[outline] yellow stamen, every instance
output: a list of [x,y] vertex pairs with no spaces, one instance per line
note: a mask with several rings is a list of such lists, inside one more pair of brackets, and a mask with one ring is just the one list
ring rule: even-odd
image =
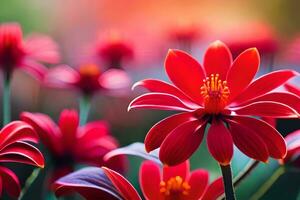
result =
[[160,182],[160,192],[164,194],[166,196],[174,195],[178,195],[182,194],[184,195],[188,195],[190,188],[191,188],[190,185],[179,176],[175,176],[175,177],[170,178],[167,182],[163,181]]
[[98,66],[94,64],[87,64],[80,66],[79,71],[81,75],[88,76],[96,76],[100,75],[100,71]]

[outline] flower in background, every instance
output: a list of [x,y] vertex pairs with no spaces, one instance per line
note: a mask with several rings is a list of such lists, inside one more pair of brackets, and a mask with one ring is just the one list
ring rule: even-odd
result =
[[103,121],[96,121],[88,123],[83,126],[79,126],[79,120],[78,113],[73,110],[63,110],[59,118],[58,127],[46,114],[23,112],[21,115],[21,119],[33,126],[44,144],[51,155],[54,166],[54,174],[52,177],[52,181],[72,171],[75,164],[85,164],[97,166],[108,166],[116,170],[123,172],[125,166],[123,157],[117,157],[113,161],[105,162],[102,157],[108,152],[118,147],[117,141],[110,135],[107,123]]
[[185,52],[177,50],[170,50],[165,61],[165,68],[168,76],[174,85],[159,80],[149,79],[138,82],[132,87],[141,86],[151,91],[138,97],[131,102],[128,109],[141,108],[182,111],[182,113],[173,115],[155,124],[149,131],[145,139],[145,145],[148,152],[160,147],[160,158],[163,163],[169,165],[176,165],[188,159],[196,150],[202,141],[206,127],[210,124],[206,138],[209,152],[223,166],[229,165],[233,155],[233,143],[248,157],[267,163],[268,158],[283,159],[286,154],[286,145],[284,140],[277,130],[267,123],[254,117],[287,118],[298,118],[300,110],[296,108],[300,103],[300,99],[294,95],[272,91],[299,73],[289,70],[284,70],[272,72],[252,81],[259,68],[260,56],[255,48],[248,49],[243,52],[232,62],[232,56],[227,46],[220,41],[216,41],[210,45],[204,56],[204,68],[195,59]]
[[295,85],[288,83],[284,85],[285,89],[290,92],[298,96],[299,98],[300,96],[300,88]]
[[[204,170],[196,170],[190,174],[189,171],[189,163],[187,162],[174,167],[164,167],[162,174],[158,165],[146,160],[141,166],[139,178],[143,193],[147,200],[182,200],[186,199],[191,200],[215,200],[224,192],[222,179],[219,178],[209,185],[208,184],[208,172]],[[53,187],[57,196],[61,196],[71,192],[77,192],[87,199],[89,200],[104,199],[111,199],[138,200],[142,199],[134,188],[123,176],[112,170],[104,167],[102,168],[86,168],[70,174],[58,180],[54,183]]]
[[300,130],[298,130],[291,133],[285,137],[285,140],[287,144],[287,154],[285,158],[281,160],[281,163],[284,164],[290,164],[295,167],[300,168]]
[[126,88],[130,84],[130,79],[126,73],[122,70],[116,69],[110,69],[106,71],[102,72],[97,64],[83,64],[77,70],[65,65],[58,66],[54,68],[50,69],[45,77],[45,84],[50,87],[67,88],[77,88],[84,95],[90,96],[94,94],[99,91],[107,92],[111,92]]
[[22,30],[18,23],[6,23],[0,25],[0,67],[3,71],[7,77],[10,77],[14,69],[18,68],[22,69],[32,75],[39,80],[42,80],[44,75],[46,72],[46,67],[39,62],[52,63],[57,63],[59,60],[58,48],[55,42],[47,36],[37,35],[26,38],[25,40],[23,39]]
[[[27,142],[38,143],[38,137],[33,128],[24,122],[18,121],[13,121],[5,126],[0,132],[0,162],[11,162],[22,163],[44,168],[44,160],[43,156],[39,150]],[[15,173],[6,167],[0,166],[0,191],[6,191],[9,196],[16,198],[20,195],[21,189],[19,180]],[[0,196],[1,198],[2,192],[0,192]]]

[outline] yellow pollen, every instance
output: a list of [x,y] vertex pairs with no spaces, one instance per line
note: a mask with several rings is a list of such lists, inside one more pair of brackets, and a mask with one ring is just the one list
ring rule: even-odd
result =
[[210,114],[218,114],[224,109],[227,104],[230,93],[230,91],[227,85],[227,82],[219,79],[219,74],[211,74],[211,76],[203,80],[203,85],[201,88],[201,94],[204,98],[204,103],[205,111]]
[[184,195],[188,195],[190,188],[191,188],[190,185],[179,176],[174,177],[170,178],[167,182],[163,181],[160,182],[160,192],[164,194],[166,196],[174,195],[178,195],[182,194]]
[[87,64],[80,66],[79,71],[81,75],[90,76],[96,76],[100,75],[100,71],[98,66],[94,64]]

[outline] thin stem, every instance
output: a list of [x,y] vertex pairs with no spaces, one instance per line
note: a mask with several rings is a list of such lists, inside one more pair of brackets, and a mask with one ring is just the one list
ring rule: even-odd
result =
[[82,125],[86,124],[88,117],[90,109],[91,103],[90,99],[91,100],[90,96],[86,95],[83,95],[80,99],[79,105],[80,115],[80,125]]
[[10,76],[9,76],[6,74],[4,74],[3,81],[3,114],[3,126],[9,123],[11,119],[11,107],[10,98],[11,92],[10,83],[11,81]]
[[232,178],[233,180],[231,168],[230,164],[225,166],[221,165],[220,166],[222,172],[223,180],[225,191],[225,199],[228,200],[234,200],[236,199],[235,196],[234,188]]
[[253,200],[260,199],[270,188],[281,175],[285,172],[285,168],[282,166],[280,167],[279,167],[271,177],[266,181],[250,199]]
[[41,169],[42,168],[38,168],[34,169],[32,173],[27,179],[25,183],[25,185],[21,192],[21,193],[18,199],[19,200],[23,199],[24,196],[30,187],[34,182],[37,178],[40,173]]

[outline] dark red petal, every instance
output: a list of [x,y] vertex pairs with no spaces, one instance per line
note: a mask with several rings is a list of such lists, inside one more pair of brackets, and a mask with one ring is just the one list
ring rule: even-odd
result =
[[6,146],[17,141],[28,141],[36,143],[38,142],[38,136],[31,126],[28,124],[24,122],[20,121],[13,121],[5,126],[1,131],[0,136],[0,149]]
[[204,133],[206,122],[202,121],[189,121],[179,126],[175,129],[166,137],[161,146],[159,154],[160,159],[164,164],[172,166],[176,165],[185,161],[196,151],[202,140]]
[[173,83],[187,95],[191,98],[195,100],[195,102],[201,103],[203,100],[201,93],[200,88],[203,83],[203,79],[205,78],[205,73],[202,67],[193,57],[186,53],[182,51],[178,50],[169,50],[168,54],[165,61],[165,68],[168,76]]
[[43,81],[44,78],[47,72],[47,68],[44,65],[32,60],[25,60],[20,67],[20,69],[22,69],[26,72],[31,75],[39,81]]
[[143,193],[143,194],[147,200],[163,200],[160,192],[160,183],[161,179],[159,166],[156,164],[150,161],[144,161],[141,166],[139,172],[139,181],[141,189]]
[[201,199],[202,200],[215,200],[219,198],[217,197],[220,197],[224,192],[224,187],[222,177],[219,178],[214,181],[209,185]]
[[44,166],[44,158],[40,151],[35,147],[25,142],[19,142],[21,141],[10,144],[0,150],[0,161],[3,162],[14,162],[23,163],[36,166],[43,168]]
[[175,166],[164,166],[163,169],[163,179],[164,181],[168,181],[170,178],[174,177],[179,176],[184,180],[186,180],[188,178],[190,170],[190,165],[189,160],[187,160]]
[[134,89],[139,86],[141,86],[145,88],[151,92],[155,92],[162,93],[170,94],[177,97],[183,101],[188,104],[194,104],[192,101],[192,99],[185,95],[181,90],[174,86],[170,84],[160,80],[152,79],[146,79],[135,83],[132,88],[133,89]]
[[287,153],[286,157],[284,159],[285,162],[289,162],[299,154],[300,150],[300,130],[298,130],[296,131],[291,133],[285,137],[285,142],[286,140],[288,150]]
[[118,173],[105,167],[102,167],[105,173],[123,197],[126,200],[141,200],[141,199],[138,194],[134,187],[121,175]]
[[288,106],[284,104],[270,101],[258,101],[260,102],[255,102],[245,106],[233,108],[231,110],[235,112],[238,116],[239,115],[260,116],[261,117],[282,118],[295,118],[299,117],[299,113],[295,110]]
[[212,74],[219,74],[221,79],[224,80],[226,79],[226,76],[232,62],[232,56],[230,51],[228,47],[222,42],[218,40],[214,42],[210,44],[210,45],[206,51],[204,57],[204,67],[206,71],[206,75],[207,77],[211,75]]
[[259,68],[260,61],[260,57],[258,52],[256,48],[252,48],[246,50],[239,55],[235,60],[227,75],[227,78],[226,78],[230,92],[230,99],[232,100],[244,90],[251,82],[255,76]]
[[288,91],[295,94],[295,95],[300,96],[300,88],[295,86],[296,85],[293,85],[288,83],[283,86],[286,88],[287,92]]
[[[3,191],[7,192],[9,196],[16,198],[19,197],[21,190],[21,189],[18,177],[16,176],[14,172],[7,168],[3,167],[0,166],[0,192],[3,188]],[[0,198],[1,196],[1,191],[0,193]],[[1,183],[2,181],[2,185]]]
[[254,81],[238,96],[234,99],[233,104],[236,105],[240,104],[244,102],[265,94],[275,89],[283,84],[291,78],[295,76],[297,76],[298,73],[294,71],[290,70],[282,70],[278,71],[275,71],[267,74],[259,78]]
[[104,88],[110,90],[123,89],[129,87],[129,86],[131,82],[129,75],[123,70],[115,69],[109,69],[102,74],[99,79],[99,84]]
[[190,175],[188,182],[191,188],[190,189],[187,196],[187,199],[192,200],[199,200],[200,198],[203,194],[205,190],[208,185],[209,178],[209,174],[208,171],[200,169],[196,169],[198,170],[193,171]]
[[230,164],[233,154],[233,143],[231,135],[227,128],[224,125],[222,121],[217,120],[213,120],[212,124],[207,134],[207,143],[208,149],[211,154],[220,164],[225,166],[226,165]]
[[277,130],[272,127],[272,126],[261,120],[253,118],[247,117],[234,117],[234,119],[233,120],[240,124],[241,124],[249,129],[251,129],[260,137],[262,138],[268,149],[270,156],[276,159],[281,159],[285,157],[287,150],[286,144],[284,139]]
[[150,109],[169,110],[190,111],[192,110],[192,109],[178,98],[174,96],[169,94],[159,93],[147,93],[136,98],[131,102],[128,108],[128,110],[130,110],[134,108],[146,108]]
[[79,123],[79,118],[78,113],[74,110],[66,110],[66,109],[61,112],[59,120],[59,127],[61,131],[62,135],[62,139],[64,143],[64,148],[67,149],[72,150],[74,146],[76,143],[77,135],[77,131]]
[[47,86],[51,87],[66,88],[70,88],[75,87],[80,80],[80,76],[78,72],[71,67],[70,67],[66,65],[59,65],[59,66],[49,69],[45,77],[44,78],[44,84]]
[[235,145],[245,154],[251,158],[264,162],[268,161],[269,154],[268,149],[263,139],[253,130],[248,128],[243,125],[230,120],[227,120],[228,124],[229,122],[230,130],[231,134]]
[[145,139],[145,145],[147,152],[149,152],[159,147],[167,136],[170,133],[177,127],[182,124],[188,121],[198,120],[194,117],[192,113],[188,112],[185,113],[182,113],[174,115],[162,120],[153,126],[148,132]]

